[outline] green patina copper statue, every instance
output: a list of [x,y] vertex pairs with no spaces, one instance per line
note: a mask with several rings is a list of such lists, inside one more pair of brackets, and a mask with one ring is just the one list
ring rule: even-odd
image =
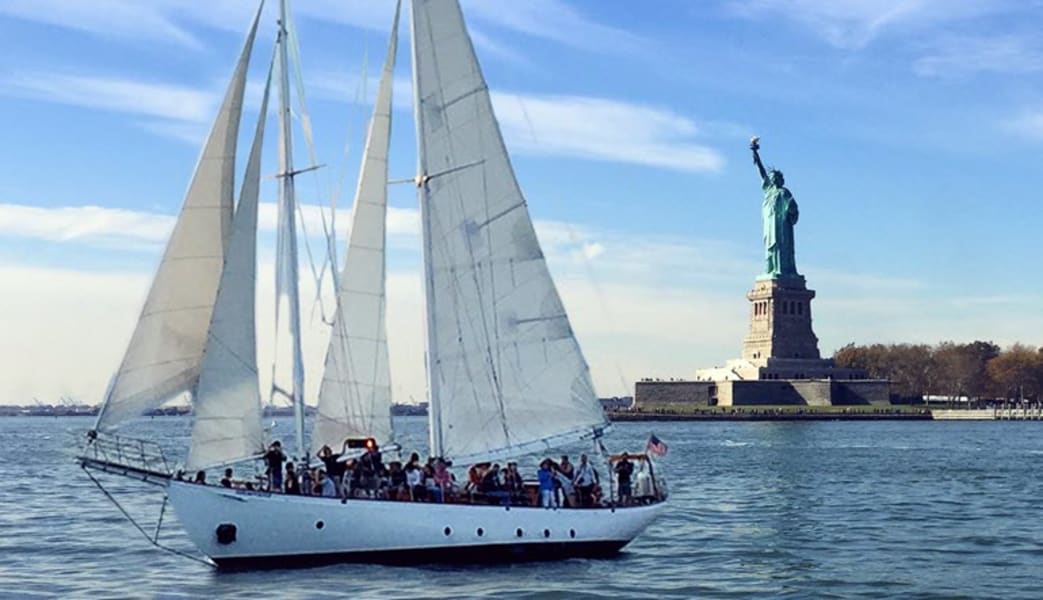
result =
[[764,198],[762,210],[763,228],[763,236],[765,247],[765,272],[757,279],[775,279],[800,277],[796,270],[795,259],[794,227],[799,217],[798,206],[792,194],[784,185],[783,172],[774,169],[766,170],[759,156],[759,137],[753,137],[750,142],[754,160],[761,176]]

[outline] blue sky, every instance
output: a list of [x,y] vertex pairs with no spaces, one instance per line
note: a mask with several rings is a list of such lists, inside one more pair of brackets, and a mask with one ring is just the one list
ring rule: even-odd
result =
[[[1043,212],[1036,183],[1043,137],[1043,3],[1038,0],[958,2],[943,0],[662,0],[648,4],[619,0],[469,0],[463,6],[508,144],[551,265],[602,394],[627,393],[634,378],[686,376],[737,355],[746,324],[746,293],[760,267],[759,183],[747,149],[750,135],[761,135],[764,160],[783,170],[802,210],[797,230],[798,268],[818,292],[813,312],[823,354],[847,343],[989,339],[1043,344],[1043,282],[1035,274]],[[0,5],[5,52],[0,55],[0,158],[8,167],[0,186],[0,359],[9,374],[0,385],[0,402],[54,401],[60,393],[95,403],[118,362],[255,6],[248,0],[7,0]],[[296,0],[306,83],[320,161],[329,165],[301,194],[305,203],[324,204],[344,169],[347,174],[337,222],[345,226],[371,97],[384,54],[393,3],[384,1]],[[392,188],[389,312],[394,389],[397,400],[422,399],[424,395],[415,198],[408,185]],[[392,177],[411,177],[414,164],[407,47],[399,55]],[[274,31],[274,11],[268,10],[259,40],[243,131],[251,131]],[[324,329],[312,318],[307,349],[314,365],[321,363]],[[261,313],[271,298],[262,278]],[[270,248],[271,227],[262,232],[262,248]]]

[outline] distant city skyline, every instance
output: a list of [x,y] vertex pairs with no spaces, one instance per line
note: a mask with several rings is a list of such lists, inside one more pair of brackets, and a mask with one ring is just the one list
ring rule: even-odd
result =
[[[1043,281],[1029,272],[1043,218],[1035,176],[1043,149],[1043,2],[998,0],[957,6],[945,1],[671,0],[654,3],[472,0],[463,6],[508,145],[549,263],[602,397],[629,395],[640,377],[692,377],[697,366],[717,364],[738,353],[747,324],[746,292],[762,268],[759,179],[749,155],[749,136],[760,135],[764,162],[781,169],[802,210],[795,234],[797,268],[816,291],[815,326],[823,356],[850,342],[936,342],[941,340],[1043,343]],[[5,368],[0,404],[56,403],[61,395],[96,404],[118,364],[256,3],[242,0],[99,0],[90,4],[51,0],[10,0],[0,5],[7,50],[0,58],[0,121],[7,142],[0,151],[9,173],[0,184],[0,359]],[[341,258],[363,135],[390,25],[394,2],[297,0],[303,67],[319,162],[330,166],[304,181],[305,223],[313,253],[323,252],[319,208],[340,188],[337,239]],[[425,401],[417,210],[414,190],[406,184],[390,189],[388,307],[394,401]],[[411,177],[415,168],[408,43],[398,60],[391,177]],[[311,404],[326,341],[309,265],[302,269]],[[274,185],[262,190],[259,319],[271,314]],[[274,30],[274,2],[269,4],[252,74],[242,140],[252,130]],[[269,373],[270,335],[261,327],[260,372]]]

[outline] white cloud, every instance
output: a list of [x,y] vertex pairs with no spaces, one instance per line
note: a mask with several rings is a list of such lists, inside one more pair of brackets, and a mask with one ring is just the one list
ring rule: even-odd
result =
[[[607,231],[573,223],[541,221],[536,226],[548,262],[602,395],[631,393],[633,381],[642,377],[683,377],[739,354],[749,305],[743,296],[759,268],[754,253],[727,243],[636,232]],[[22,403],[35,396],[49,402],[61,394],[96,403],[120,357],[148,285],[149,273],[60,269],[20,264],[0,265],[4,291],[0,296],[6,326],[0,340],[0,357],[11,375],[0,382],[0,403]],[[850,341],[936,341],[940,339],[993,339],[1003,345],[1017,340],[1027,331],[1043,331],[1043,317],[1033,317],[1043,298],[1012,291],[1001,296],[936,296],[930,284],[865,273],[838,273],[808,265],[805,270],[819,294],[814,306],[816,328],[824,355]],[[173,221],[170,216],[88,207],[49,209],[0,205],[0,236],[27,235],[51,241],[129,240],[157,255]],[[395,400],[421,400],[424,395],[421,277],[413,270],[391,265],[388,280],[388,322]],[[306,275],[301,282],[309,399],[313,399],[328,333],[312,308],[316,284]],[[258,284],[259,364],[270,365],[272,355],[273,271],[270,245],[261,249]],[[417,211],[395,210],[390,217],[392,234],[416,247]],[[260,219],[265,229],[274,227],[274,205],[265,202]],[[304,218],[318,231],[318,211],[309,207]],[[90,254],[80,253],[80,264],[89,264]],[[329,289],[324,289],[326,307],[332,306]]]
[[39,239],[44,241],[98,243],[108,246],[115,243],[159,244],[165,241],[173,227],[174,218],[170,216],[144,212],[94,206],[62,207],[40,207],[11,204],[0,204],[0,236],[19,238]]
[[568,156],[661,167],[684,171],[714,172],[723,169],[725,159],[719,152],[697,141],[700,130],[694,121],[668,109],[603,98],[579,96],[541,96],[493,91],[492,95],[496,113],[508,144],[513,151],[542,155]]

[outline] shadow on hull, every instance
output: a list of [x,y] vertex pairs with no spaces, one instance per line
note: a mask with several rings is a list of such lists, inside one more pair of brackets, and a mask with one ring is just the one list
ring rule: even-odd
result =
[[212,559],[220,571],[268,570],[275,569],[312,567],[343,563],[368,563],[400,566],[434,564],[476,565],[556,560],[570,558],[609,558],[617,555],[627,541],[599,541],[594,542],[525,543],[432,548],[277,556]]

